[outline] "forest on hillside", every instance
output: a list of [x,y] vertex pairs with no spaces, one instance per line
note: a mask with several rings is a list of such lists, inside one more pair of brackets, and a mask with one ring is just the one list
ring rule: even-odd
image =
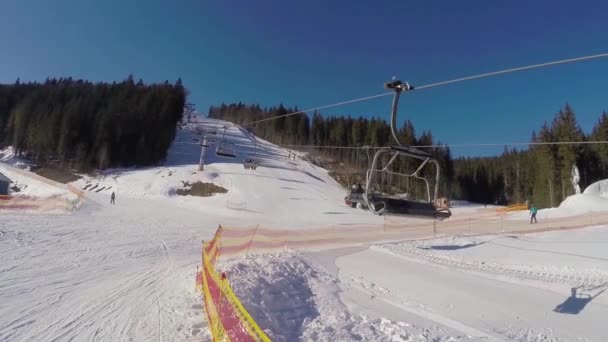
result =
[[[580,171],[582,189],[593,182],[608,177],[608,144],[553,145],[532,145],[523,150],[505,148],[501,155],[493,157],[482,157],[452,158],[450,148],[443,145],[428,130],[418,134],[412,122],[407,119],[397,132],[402,143],[414,146],[439,145],[425,150],[437,158],[441,166],[440,194],[455,199],[463,199],[480,203],[521,203],[528,200],[540,207],[556,206],[573,192],[570,179],[572,165],[576,164]],[[277,119],[265,121],[248,126],[257,136],[282,146],[303,145],[351,147],[394,145],[388,122],[378,118],[353,118],[347,115],[326,117],[316,111],[310,119],[304,112]],[[576,120],[575,112],[568,104],[549,121],[545,122],[537,131],[531,132],[530,141],[536,143],[567,141],[608,141],[608,114],[602,113],[590,133],[583,132]],[[298,108],[287,108],[281,105],[267,108],[239,103],[210,107],[208,117],[226,120],[241,124],[298,112]],[[313,151],[299,147],[314,154],[331,158],[344,164],[343,172],[363,174],[368,165],[368,156],[366,151],[359,149],[318,148]],[[416,195],[423,191],[419,184],[411,184],[407,181],[396,185]],[[411,170],[413,163],[404,160],[396,166],[402,171]],[[386,178],[385,182],[396,182]]]
[[180,79],[174,85],[167,82],[160,84],[144,84],[141,80],[136,83],[130,75],[125,81],[110,83],[94,83],[70,78],[48,79],[42,83],[34,82],[22,83],[18,80],[14,84],[0,85],[0,146],[12,145],[18,155],[25,155],[41,165],[55,164],[59,166],[83,169],[104,168],[114,166],[151,165],[164,160],[168,149],[175,136],[176,125],[182,116],[186,96],[186,92]]

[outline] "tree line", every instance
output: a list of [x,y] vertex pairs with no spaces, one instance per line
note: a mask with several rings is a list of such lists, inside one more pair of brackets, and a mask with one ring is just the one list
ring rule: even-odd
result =
[[[453,159],[449,148],[433,137],[431,131],[425,131],[418,135],[412,122],[408,120],[398,130],[399,140],[404,144],[415,146],[437,145],[436,147],[424,149],[439,161],[441,167],[440,194],[455,199],[462,199],[480,203],[498,203],[502,204],[532,202],[541,207],[557,206],[563,199],[572,194],[571,173],[572,166],[576,164],[580,171],[582,189],[593,182],[608,177],[608,144],[554,145],[532,145],[523,150],[505,148],[501,155],[492,157],[461,157]],[[277,119],[246,126],[262,138],[282,146],[303,145],[349,147],[376,146],[388,146],[394,144],[387,121],[379,118],[353,118],[347,115],[327,117],[316,111],[310,119],[304,112]],[[569,105],[565,105],[550,123],[546,123],[531,135],[531,142],[544,143],[570,141],[608,141],[608,115],[603,112],[591,133],[585,134],[577,123],[575,113]],[[267,108],[239,103],[210,107],[209,117],[245,124],[290,113],[297,113],[297,108],[286,108],[282,105]],[[300,149],[338,161],[343,172],[364,175],[373,152],[356,149],[322,148]],[[425,186],[402,178],[388,176],[380,179],[384,184],[384,190],[405,191],[418,196],[424,194]],[[396,165],[397,171],[410,172],[418,165],[412,161],[400,160]],[[428,170],[425,176],[432,176],[432,170]]]
[[136,83],[130,75],[125,81],[110,83],[94,83],[70,78],[48,79],[42,83],[34,82],[22,83],[18,80],[13,84],[0,86],[0,144],[13,146],[17,154],[28,157],[41,164],[54,164],[82,169],[104,168],[108,167],[153,165],[164,160],[168,149],[175,136],[176,126],[182,116],[186,96],[186,92],[180,79],[174,85],[167,82],[159,84],[144,84],[141,80]]

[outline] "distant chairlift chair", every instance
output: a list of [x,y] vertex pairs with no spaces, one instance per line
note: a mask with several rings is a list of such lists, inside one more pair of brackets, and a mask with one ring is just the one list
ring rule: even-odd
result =
[[223,132],[222,139],[218,144],[216,148],[216,155],[221,157],[232,158],[232,159],[236,158],[236,151],[235,144],[227,142],[226,142],[225,138],[225,134],[227,127],[228,126],[223,126],[224,130]]
[[221,142],[217,145],[216,150],[216,155],[221,157],[232,158],[236,158],[236,149],[234,144],[233,143],[225,142]]

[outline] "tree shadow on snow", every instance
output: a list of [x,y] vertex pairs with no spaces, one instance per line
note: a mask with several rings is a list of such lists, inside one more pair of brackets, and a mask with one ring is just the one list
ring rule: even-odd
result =
[[608,286],[608,283],[598,286],[590,288],[586,288],[581,286],[575,288],[571,288],[571,295],[562,303],[556,306],[553,311],[557,313],[577,315],[584,309],[587,304],[600,295],[605,291]]

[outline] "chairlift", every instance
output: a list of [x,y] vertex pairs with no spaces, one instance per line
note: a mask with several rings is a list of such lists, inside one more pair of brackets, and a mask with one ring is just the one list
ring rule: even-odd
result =
[[216,155],[221,157],[232,158],[236,158],[236,152],[235,145],[232,143],[225,142],[221,142],[217,145],[216,150]]
[[227,127],[228,126],[224,126],[224,131],[222,136],[222,140],[220,141],[216,147],[216,155],[221,157],[232,158],[232,159],[236,158],[236,151],[235,144],[231,143],[225,141],[225,134]]
[[[440,175],[440,168],[438,163],[430,154],[409,146],[402,146],[397,137],[395,128],[398,103],[401,92],[412,90],[414,87],[405,82],[394,80],[384,85],[386,88],[394,90],[395,94],[393,100],[391,116],[391,131],[397,146],[384,147],[377,150],[369,165],[366,175],[366,185],[363,200],[370,211],[377,215],[392,215],[425,218],[442,220],[452,216],[449,208],[437,207],[435,204],[438,194]],[[411,178],[423,181],[426,187],[426,198],[421,200],[408,198],[409,196],[390,195],[382,192],[377,186],[378,175],[382,173],[400,177]],[[408,158],[420,161],[415,171],[411,173],[395,172],[392,167],[399,158]],[[431,195],[429,180],[422,175],[422,171],[429,165],[435,165],[434,191]],[[385,165],[381,166],[382,160],[387,160]]]

